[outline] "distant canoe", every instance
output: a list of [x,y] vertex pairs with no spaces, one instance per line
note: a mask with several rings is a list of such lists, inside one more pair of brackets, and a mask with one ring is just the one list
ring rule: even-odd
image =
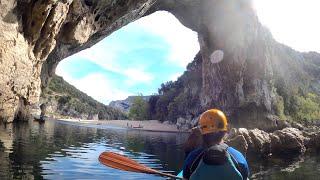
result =
[[136,129],[140,129],[144,127],[142,126],[133,126],[132,128]]

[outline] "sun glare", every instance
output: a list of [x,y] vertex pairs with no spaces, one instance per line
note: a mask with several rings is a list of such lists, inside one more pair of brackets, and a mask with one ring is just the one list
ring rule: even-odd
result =
[[275,39],[281,43],[285,44],[299,51],[315,51],[320,52],[320,25],[318,21],[320,17],[320,13],[319,9],[320,5],[320,0],[253,0],[255,9],[262,24],[269,28]]

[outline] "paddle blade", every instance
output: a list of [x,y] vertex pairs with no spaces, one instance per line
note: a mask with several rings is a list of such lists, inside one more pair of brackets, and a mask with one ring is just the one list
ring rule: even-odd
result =
[[99,161],[103,164],[109,167],[121,170],[135,172],[153,174],[157,174],[163,176],[170,177],[174,179],[182,179],[181,177],[177,177],[171,174],[164,173],[150,168],[135,161],[129,158],[119,154],[111,152],[102,152],[99,157]]
[[129,171],[133,172],[148,173],[153,173],[155,172],[151,169],[133,160],[121,155],[111,152],[102,152],[99,157],[99,161],[103,164],[109,167],[121,170]]

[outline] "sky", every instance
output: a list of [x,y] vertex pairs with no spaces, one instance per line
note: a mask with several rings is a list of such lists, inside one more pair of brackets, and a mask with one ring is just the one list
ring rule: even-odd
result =
[[95,99],[105,104],[113,100],[119,100],[127,98],[130,95],[136,95],[140,94],[147,95],[155,94],[162,83],[172,80],[176,80],[185,70],[188,63],[192,61],[199,49],[197,34],[189,29],[183,26],[174,16],[167,12],[157,12],[148,16],[135,21],[115,32],[103,40],[92,47],[76,54],[61,61],[56,70],[56,74],[61,76],[68,82]]
[[319,9],[320,5],[320,0],[253,0],[256,11],[259,19],[261,23],[269,29],[274,37],[277,41],[287,45],[299,51],[315,51],[320,52],[320,25],[319,21],[320,17],[320,13]]
[[[172,80],[176,80],[185,70],[188,63],[192,61],[194,57],[199,50],[199,45],[196,33],[185,27],[170,13],[161,11],[135,21],[115,32],[103,40],[92,47],[67,58],[59,63],[56,73],[61,76],[68,82],[102,103],[107,104],[111,101],[124,99],[130,95],[136,95],[140,94],[147,95],[155,94],[162,83]],[[320,52],[320,23],[317,22],[320,17],[318,9],[320,6],[320,0],[254,0],[254,5],[259,19],[263,25],[269,28],[275,39],[281,43],[286,44],[299,51],[315,51]]]

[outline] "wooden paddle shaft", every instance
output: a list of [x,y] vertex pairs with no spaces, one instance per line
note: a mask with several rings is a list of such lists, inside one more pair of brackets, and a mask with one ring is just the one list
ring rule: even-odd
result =
[[153,174],[158,174],[163,176],[170,177],[174,179],[184,179],[182,178],[171,174],[160,172],[161,171],[157,171]]

